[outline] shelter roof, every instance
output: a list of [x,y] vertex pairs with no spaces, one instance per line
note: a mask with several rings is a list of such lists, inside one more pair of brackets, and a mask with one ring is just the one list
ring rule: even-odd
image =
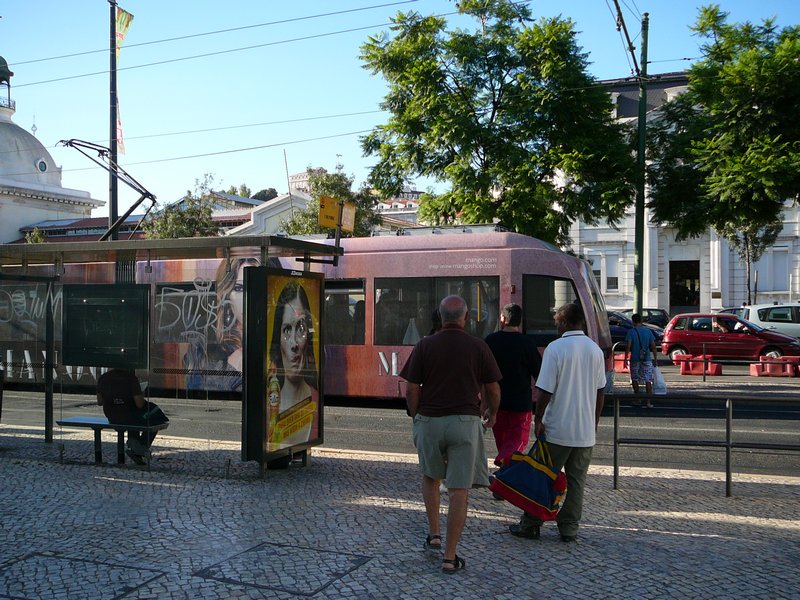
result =
[[140,261],[223,258],[246,251],[260,253],[262,264],[266,264],[266,260],[273,257],[297,257],[304,260],[343,255],[342,249],[319,243],[280,236],[220,236],[220,237],[100,241],[29,244],[0,244],[0,270],[28,265],[62,265],[76,263],[89,263],[127,261],[133,260]]

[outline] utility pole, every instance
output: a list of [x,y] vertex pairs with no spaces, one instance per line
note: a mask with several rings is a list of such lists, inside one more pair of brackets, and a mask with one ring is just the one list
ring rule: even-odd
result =
[[641,315],[643,307],[644,240],[645,230],[644,223],[646,164],[645,165],[647,98],[647,53],[649,22],[649,14],[644,12],[641,25],[641,67],[638,74],[639,88],[638,128],[637,167],[637,182],[635,206],[635,225],[634,229],[635,243],[634,274],[634,312]]
[[[118,155],[117,140],[118,105],[117,94],[117,69],[116,52],[117,48],[116,31],[116,0],[108,0],[110,11],[110,98],[109,162],[110,166],[109,175],[109,230],[111,230],[118,218],[118,199],[117,166]],[[112,240],[118,239],[117,233],[114,229],[111,235]]]
[[639,84],[638,125],[637,163],[634,232],[634,288],[633,307],[634,313],[642,314],[643,304],[644,238],[644,230],[645,186],[646,180],[645,145],[647,106],[647,53],[649,22],[649,14],[643,12],[641,26],[641,69],[637,62],[634,50],[619,4],[619,0],[614,0],[617,13],[617,29],[623,30],[634,67],[634,72]]

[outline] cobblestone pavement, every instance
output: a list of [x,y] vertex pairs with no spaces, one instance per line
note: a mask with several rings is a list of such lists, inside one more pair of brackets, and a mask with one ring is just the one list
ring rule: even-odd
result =
[[[426,529],[415,456],[393,454],[367,454],[314,448],[309,466],[269,472],[263,479],[256,464],[240,462],[238,445],[158,436],[152,467],[93,465],[91,433],[62,430],[53,444],[44,444],[42,431],[0,425],[0,598],[51,600],[131,598],[251,599],[452,598],[800,598],[800,479],[735,474],[732,498],[726,498],[723,474],[622,468],[619,490],[613,490],[611,470],[603,467],[591,468],[578,544],[563,544],[553,525],[546,525],[539,541],[516,539],[506,531],[519,512],[507,503],[494,501],[485,489],[470,494],[470,510],[459,553],[466,561],[466,570],[450,576],[440,572],[440,556],[422,550]],[[113,435],[105,434],[104,460],[115,460]]]

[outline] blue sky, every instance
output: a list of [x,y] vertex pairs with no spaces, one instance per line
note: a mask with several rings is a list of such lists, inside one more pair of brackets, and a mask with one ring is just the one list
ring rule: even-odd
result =
[[[449,0],[392,1],[387,0],[297,1],[119,0],[120,6],[135,15],[118,61],[119,100],[126,150],[119,163],[162,202],[176,201],[206,173],[214,174],[217,189],[245,183],[254,191],[269,187],[287,191],[286,171],[297,173],[312,165],[334,170],[338,160],[360,185],[375,159],[362,157],[358,136],[386,119],[378,108],[386,90],[385,82],[366,71],[358,57],[360,45],[371,35],[388,30],[389,19],[399,11],[415,10],[423,14],[452,14],[455,5]],[[63,186],[90,191],[95,199],[108,200],[108,175],[74,149],[54,146],[60,139],[75,138],[108,145],[108,0],[0,1],[0,52],[14,72],[11,93],[17,109],[14,121],[27,130],[36,125],[36,135],[63,169]],[[641,12],[650,14],[649,73],[681,70],[691,63],[678,59],[699,57],[699,41],[690,30],[703,3],[690,0],[619,0],[628,29],[638,46]],[[535,16],[564,16],[574,20],[580,44],[589,55],[591,74],[601,79],[629,76],[630,64],[611,12],[612,0],[548,0],[529,3]],[[775,17],[779,26],[800,24],[800,3],[793,0],[725,0],[720,3],[733,22]],[[120,213],[139,197],[137,193],[120,186]],[[438,184],[428,181],[416,181],[419,190]]]

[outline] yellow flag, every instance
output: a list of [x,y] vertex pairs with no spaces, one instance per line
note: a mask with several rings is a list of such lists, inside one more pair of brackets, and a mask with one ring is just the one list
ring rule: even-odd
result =
[[117,59],[119,56],[119,50],[124,40],[133,18],[132,14],[117,6],[116,9],[116,47]]

